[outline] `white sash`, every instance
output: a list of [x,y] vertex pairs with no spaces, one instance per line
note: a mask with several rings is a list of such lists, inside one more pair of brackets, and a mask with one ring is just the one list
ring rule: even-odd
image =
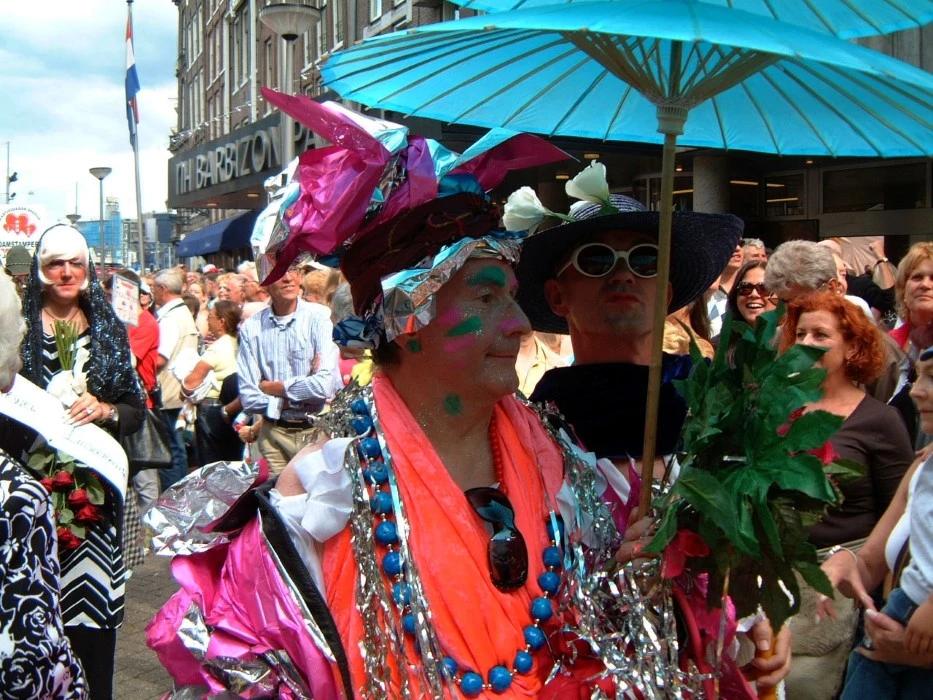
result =
[[92,423],[79,426],[70,426],[65,423],[67,417],[64,407],[60,401],[18,374],[9,392],[0,392],[0,413],[34,430],[54,449],[67,454],[90,468],[107,482],[118,496],[121,504],[125,497],[128,475],[128,465],[126,455],[121,445],[105,431]]

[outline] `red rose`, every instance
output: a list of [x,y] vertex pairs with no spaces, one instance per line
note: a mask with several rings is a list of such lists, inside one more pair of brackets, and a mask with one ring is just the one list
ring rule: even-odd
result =
[[102,520],[102,516],[98,508],[93,505],[88,503],[75,513],[74,518],[75,522],[82,524],[86,524],[98,522]]
[[68,496],[67,501],[72,510],[77,510],[90,503],[88,496],[87,491],[83,489],[77,489]]
[[57,530],[57,536],[60,550],[65,551],[72,550],[80,546],[81,540],[73,534],[73,532],[67,527],[63,526],[59,526]]
[[53,481],[51,477],[46,477],[40,480],[40,482],[44,488],[51,493],[53,490]]
[[52,486],[55,491],[66,491],[72,488],[75,482],[73,476],[66,471],[62,470],[56,473],[52,478]]

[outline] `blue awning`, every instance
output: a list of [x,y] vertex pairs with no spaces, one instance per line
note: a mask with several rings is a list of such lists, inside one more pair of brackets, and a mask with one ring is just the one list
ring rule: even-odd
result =
[[185,258],[210,254],[225,250],[232,250],[249,247],[254,224],[261,210],[254,210],[210,225],[190,233],[177,245],[176,254],[178,258]]

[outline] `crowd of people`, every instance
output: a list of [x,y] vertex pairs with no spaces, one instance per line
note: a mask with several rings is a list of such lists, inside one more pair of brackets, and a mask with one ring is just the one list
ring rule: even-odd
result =
[[[631,648],[610,629],[616,618],[584,628],[583,584],[609,561],[638,567],[654,532],[655,516],[637,520],[641,480],[677,478],[676,455],[687,408],[673,383],[690,373],[692,343],[709,359],[719,347],[731,363],[735,338],[779,312],[778,349],[800,344],[822,348],[823,397],[805,407],[839,416],[843,425],[830,440],[836,454],[861,465],[865,475],[840,487],[845,499],[808,530],[838,597],[833,601],[802,581],[799,614],[776,632],[763,615],[727,622],[740,640],[721,666],[723,697],[746,697],[781,684],[791,698],[923,697],[933,676],[933,473],[926,444],[933,420],[933,243],[917,243],[894,269],[879,246],[873,271],[850,270],[838,241],[788,241],[770,251],[733,216],[679,212],[674,215],[670,287],[656,288],[658,216],[624,194],[574,207],[561,225],[520,237],[466,175],[381,222],[375,231],[392,231],[392,249],[372,231],[345,250],[340,270],[296,264],[265,285],[251,261],[232,270],[171,268],[141,277],[131,270],[98,272],[82,234],[64,223],[45,230],[30,261],[13,255],[0,289],[0,476],[3,588],[0,599],[0,697],[111,698],[116,638],[128,574],[146,553],[139,518],[166,497],[183,499],[192,471],[219,462],[262,461],[273,475],[238,522],[223,555],[192,560],[184,585],[151,625],[149,642],[178,684],[216,693],[232,689],[235,663],[268,666],[263,684],[288,697],[492,696],[533,697],[636,696],[643,682],[608,663]],[[668,298],[656,460],[645,472],[641,457],[654,298]],[[170,468],[135,470],[120,445],[142,426],[150,409],[165,427],[173,456]],[[110,301],[117,276],[134,283],[140,296],[136,323],[120,321]],[[700,612],[685,609],[684,668],[708,669],[712,648],[689,634]],[[177,633],[194,607],[211,643],[195,655]],[[591,479],[570,479],[583,454]],[[597,526],[606,512],[612,536]],[[702,695],[708,676],[689,691]]]

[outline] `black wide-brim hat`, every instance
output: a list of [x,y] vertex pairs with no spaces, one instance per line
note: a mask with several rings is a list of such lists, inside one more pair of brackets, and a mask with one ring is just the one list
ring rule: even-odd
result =
[[[571,213],[576,221],[564,223],[531,236],[525,241],[516,273],[519,283],[518,302],[529,318],[533,328],[538,331],[568,334],[567,320],[553,313],[544,293],[545,282],[555,277],[557,265],[577,246],[596,239],[599,234],[615,230],[647,233],[657,239],[661,213],[645,210],[640,202],[624,195],[610,194],[610,201],[620,212],[599,216],[602,204],[584,204]],[[688,304],[705,292],[720,275],[734,252],[744,230],[743,220],[729,214],[710,214],[684,211],[672,214],[670,281],[674,292],[667,313],[672,313]]]

